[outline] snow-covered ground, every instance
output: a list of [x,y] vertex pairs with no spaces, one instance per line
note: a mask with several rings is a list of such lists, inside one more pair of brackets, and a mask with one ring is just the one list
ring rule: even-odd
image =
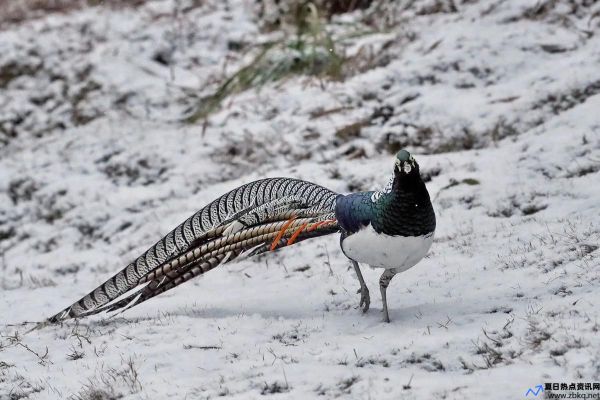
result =
[[[336,40],[336,51],[348,58],[341,79],[295,75],[229,96],[205,121],[185,122],[202,98],[256,56],[258,44],[277,39],[282,31],[267,30],[255,1],[149,1],[137,7],[102,6],[53,14],[2,27],[0,42],[0,399],[65,399],[259,398],[454,399],[524,399],[526,390],[544,382],[599,382],[600,370],[600,3],[582,0],[404,1],[333,17],[327,28]],[[357,281],[334,236],[310,241],[274,253],[226,265],[114,318],[94,317],[25,333],[32,325],[81,297],[214,197],[241,184],[264,176],[290,176],[310,180],[342,193],[383,187],[392,171],[394,151],[409,148],[422,167],[438,218],[436,239],[427,259],[393,279],[388,292],[392,323],[381,322],[377,270],[364,269],[373,306],[365,316],[358,309]]]

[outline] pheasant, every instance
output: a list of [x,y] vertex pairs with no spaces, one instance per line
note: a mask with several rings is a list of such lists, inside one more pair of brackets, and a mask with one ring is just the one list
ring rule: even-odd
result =
[[47,323],[56,323],[71,318],[79,318],[103,312],[122,311],[146,301],[218,266],[242,256],[251,256],[285,247],[312,238],[341,232],[340,242],[343,253],[351,260],[360,284],[360,307],[364,313],[369,309],[370,299],[358,262],[384,269],[379,282],[383,305],[384,320],[390,322],[385,292],[393,276],[412,267],[424,257],[431,246],[436,225],[435,214],[425,185],[421,178],[418,164],[408,151],[402,150],[396,154],[393,176],[383,190],[342,195],[311,182],[288,178],[271,178],[258,180],[239,187],[219,197],[195,213],[127,266],[81,299],[48,319]]

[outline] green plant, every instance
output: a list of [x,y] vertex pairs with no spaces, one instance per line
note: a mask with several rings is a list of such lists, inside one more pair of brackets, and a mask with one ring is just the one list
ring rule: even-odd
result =
[[224,99],[233,94],[241,92],[251,88],[259,88],[267,83],[281,80],[293,75],[305,75],[338,80],[342,78],[342,67],[345,60],[344,56],[338,53],[335,41],[325,28],[324,21],[317,8],[312,2],[303,2],[291,11],[293,15],[293,26],[296,32],[292,35],[285,35],[282,39],[262,45],[260,50],[250,63],[242,67],[223,81],[213,93],[200,99],[194,112],[186,118],[187,122],[194,123],[205,118],[219,108]]

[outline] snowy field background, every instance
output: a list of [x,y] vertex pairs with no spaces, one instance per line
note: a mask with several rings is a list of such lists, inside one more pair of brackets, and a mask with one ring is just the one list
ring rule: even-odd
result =
[[[282,44],[295,38],[290,12],[267,1],[168,0],[66,7],[29,13],[0,0],[0,203],[0,399],[202,399],[207,398],[522,399],[527,389],[544,382],[600,382],[600,3],[586,0],[463,0],[373,1],[369,8],[334,15],[325,23],[322,9],[312,8],[313,40],[334,50],[318,54],[301,73],[273,73],[260,85],[239,86],[206,112],[206,105],[225,80],[248,65],[297,66],[299,56]],[[371,310],[364,316],[358,308],[358,283],[334,236],[226,265],[114,318],[99,316],[25,333],[33,325],[22,322],[41,321],[91,290],[202,206],[229,189],[261,177],[288,176],[310,180],[342,193],[383,187],[393,167],[393,153],[403,146],[410,150],[420,163],[438,218],[437,236],[428,257],[414,268],[395,277],[388,290],[391,324],[382,323],[377,270],[363,269],[371,294]]]

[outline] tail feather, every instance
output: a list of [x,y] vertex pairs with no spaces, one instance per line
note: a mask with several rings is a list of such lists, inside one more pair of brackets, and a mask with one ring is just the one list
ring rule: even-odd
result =
[[[239,188],[214,201],[182,224],[136,260],[78,301],[48,319],[48,322],[57,322],[70,318],[78,318],[106,311],[112,311],[139,304],[217,266],[222,263],[231,261],[243,253],[259,254],[254,250],[260,248],[262,252],[275,249],[280,243],[287,242],[293,237],[289,244],[303,240],[308,237],[303,231],[335,218],[333,213],[335,193],[308,182],[283,179],[304,196],[308,192],[308,198],[317,199],[317,203],[311,203],[298,194],[280,197],[261,203],[256,200],[229,208],[239,211],[225,215],[215,211],[214,204],[226,205],[228,201],[250,197],[245,194],[230,194],[243,188]],[[186,240],[186,232],[196,216],[216,213],[212,219],[218,222],[193,234],[194,240]],[[268,180],[258,181],[247,185],[246,192],[264,190],[270,186],[273,191],[278,184],[282,186],[281,177]],[[313,237],[337,231],[337,223],[329,221],[329,229],[316,229]],[[181,250],[173,251],[175,247]]]
[[[153,280],[151,284],[145,287],[142,291],[134,293],[117,303],[101,311],[112,312],[123,308],[128,309],[176,287],[199,275],[203,274],[220,265],[234,260],[245,251],[249,252],[248,256],[254,256],[271,250],[271,243],[269,239],[273,238],[273,233],[245,240],[236,246],[228,245],[186,265],[166,273],[163,280],[157,279]],[[276,248],[280,248],[312,238],[338,232],[337,220],[329,220],[327,224],[323,224],[313,231],[300,233],[292,243],[290,239],[295,229],[288,229],[285,237],[279,240]]]

